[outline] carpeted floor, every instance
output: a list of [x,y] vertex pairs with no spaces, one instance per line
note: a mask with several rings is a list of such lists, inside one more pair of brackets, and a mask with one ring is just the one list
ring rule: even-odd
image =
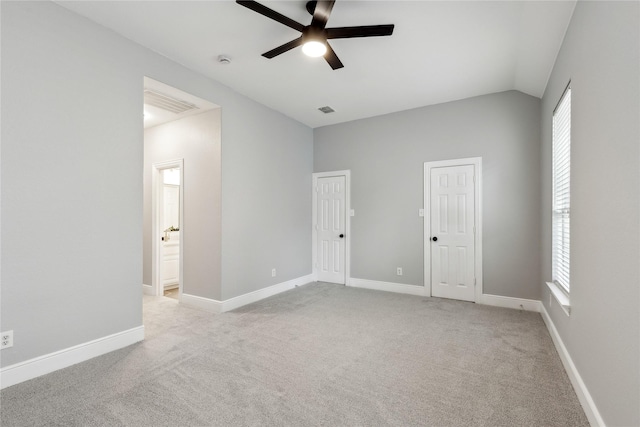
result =
[[219,316],[179,305],[175,300],[162,297],[144,297],[146,341],[1,391],[1,426],[14,426],[362,426],[588,426],[587,421],[539,314],[453,301],[365,290],[323,283],[304,286]]

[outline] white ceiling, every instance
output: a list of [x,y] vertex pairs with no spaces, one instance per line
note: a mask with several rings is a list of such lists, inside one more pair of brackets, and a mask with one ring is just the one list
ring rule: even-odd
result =
[[[208,76],[251,98],[312,127],[327,125],[480,95],[514,89],[538,97],[542,95],[575,5],[575,1],[385,1],[337,0],[326,27],[386,24],[395,24],[394,34],[389,37],[331,40],[331,45],[346,67],[334,71],[320,58],[308,58],[297,48],[273,59],[265,59],[261,54],[299,36],[298,32],[258,14],[229,0],[201,1],[58,1],[62,6],[105,26],[204,75]],[[261,3],[305,25],[309,24],[311,17],[305,10],[305,1],[265,1]],[[217,58],[221,54],[229,56],[233,63],[226,65],[218,63]],[[330,105],[336,112],[325,115],[316,109]]]

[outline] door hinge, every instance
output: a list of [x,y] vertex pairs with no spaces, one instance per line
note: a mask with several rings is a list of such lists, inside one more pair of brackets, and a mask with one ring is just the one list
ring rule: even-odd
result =
[[474,184],[476,181],[476,177],[477,176],[473,175],[473,180]]
[[476,286],[476,278],[474,278],[474,286]]

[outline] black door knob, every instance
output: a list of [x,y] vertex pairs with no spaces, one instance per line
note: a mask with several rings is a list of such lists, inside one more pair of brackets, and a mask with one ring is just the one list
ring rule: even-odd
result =
[[340,238],[344,238],[344,234],[340,234],[339,236]]
[[433,237],[432,239],[434,242],[438,240],[438,238],[437,237]]

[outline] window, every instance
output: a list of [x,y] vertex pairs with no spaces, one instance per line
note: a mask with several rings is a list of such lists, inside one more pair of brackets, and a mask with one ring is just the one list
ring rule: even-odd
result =
[[569,84],[553,113],[552,134],[552,143],[553,147],[552,162],[553,175],[552,180],[553,189],[552,212],[552,281],[568,293],[570,289],[570,156],[571,134],[571,88]]

